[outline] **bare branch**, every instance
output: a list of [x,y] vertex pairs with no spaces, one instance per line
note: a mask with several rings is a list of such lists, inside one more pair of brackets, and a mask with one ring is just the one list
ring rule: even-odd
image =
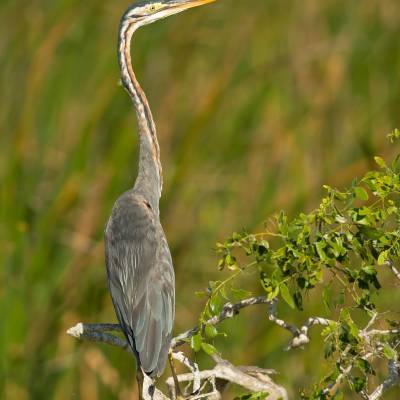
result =
[[[79,323],[66,331],[68,334],[78,339],[106,343],[129,351],[129,345],[126,340],[117,336],[110,334],[106,332],[123,332],[118,324],[87,324]],[[210,325],[216,325],[226,319],[232,318],[238,314],[243,308],[259,304],[268,304],[270,303],[264,296],[245,299],[235,304],[229,303],[225,304],[219,316],[216,316],[208,320],[206,323]],[[174,349],[182,345],[189,339],[198,332],[199,327],[195,325],[195,327],[175,337],[171,343],[171,348]]]
[[71,328],[67,330],[67,334],[78,339],[83,340],[87,340],[96,342],[100,342],[115,346],[123,349],[127,351],[131,351],[130,347],[128,343],[125,339],[119,337],[106,332],[122,332],[120,326],[116,324],[87,324],[79,323]]
[[[172,357],[184,365],[191,371],[193,378],[193,393],[197,393],[200,391],[201,381],[199,368],[197,364],[189,359],[183,352],[172,352]],[[168,384],[169,381],[167,380],[167,384],[169,385],[170,389],[170,390],[175,389],[174,381],[172,386]]]
[[[199,374],[201,380],[217,379],[238,385],[252,392],[265,392],[269,393],[269,399],[274,400],[282,399],[286,400],[288,397],[285,389],[275,384],[268,376],[263,374],[259,370],[258,373],[264,377],[262,378],[243,372],[247,369],[251,369],[251,367],[236,367],[227,361],[215,356],[217,361],[216,366],[211,370],[201,371]],[[191,382],[193,379],[193,374],[189,373],[190,374],[182,374],[177,377],[179,382]],[[218,395],[214,387],[213,392],[206,394],[208,399]],[[168,377],[167,384],[169,385],[173,385],[173,379]],[[204,398],[204,395],[191,397],[194,399]]]
[[[230,303],[226,303],[223,307],[221,313],[217,316],[213,317],[206,322],[206,324],[215,326],[216,325],[227,319],[232,318],[238,314],[241,309],[251,306],[259,304],[270,304],[271,302],[261,295],[260,297],[254,297],[246,299],[234,304]],[[200,327],[196,326],[195,327],[179,335],[172,340],[171,347],[174,349],[184,344],[184,343],[198,332],[199,328]]]
[[372,330],[369,331],[364,334],[366,336],[376,336],[383,335],[381,336],[395,335],[399,335],[400,333],[400,328],[393,328],[395,329],[384,330],[380,330],[376,329]]
[[[277,317],[277,300],[269,301],[263,296],[244,299],[236,304],[228,303],[224,305],[220,314],[209,319],[206,323],[214,326],[239,314],[240,310],[247,307],[260,304],[268,304],[268,316],[270,321],[292,333],[293,339],[289,345],[288,349],[299,347],[308,343],[310,339],[308,335],[309,328],[316,325],[328,326],[329,320],[317,317],[310,317],[302,327],[298,328]],[[105,343],[116,346],[129,351],[129,346],[126,340],[106,332],[122,332],[118,324],[88,324],[78,323],[75,327],[71,328],[66,333],[78,339],[82,339]],[[195,327],[175,337],[171,343],[171,348],[175,349],[183,344],[199,331],[199,326]]]
[[[266,373],[271,371],[253,367],[235,367],[227,361],[220,359],[215,359],[217,364],[213,370],[200,372],[197,365],[186,357],[182,352],[172,352],[173,358],[184,364],[192,373],[177,376],[179,381],[192,382],[193,394],[190,398],[194,400],[204,398],[217,400],[221,398],[216,385],[216,379],[241,386],[251,391],[267,391],[272,399],[287,399],[286,390],[273,382]],[[106,343],[120,348],[128,352],[132,352],[128,343],[125,339],[109,332],[123,332],[118,324],[87,324],[79,323],[66,332],[77,339]],[[224,305],[220,314],[208,320],[206,324],[216,325],[226,319],[232,318],[238,314],[243,308],[259,304],[271,304],[265,297],[254,297],[246,299],[234,304],[228,303]],[[144,373],[144,378],[142,395],[144,400],[164,400],[169,399],[154,386],[154,382]],[[198,325],[173,339],[171,349],[175,348],[183,344],[199,330]],[[207,394],[201,393],[207,386],[207,382],[211,383],[212,392]],[[174,386],[172,377],[166,381],[171,391]],[[201,381],[205,381],[202,388]]]
[[295,326],[290,324],[283,320],[277,317],[277,306],[278,302],[276,299],[269,303],[269,307],[268,314],[269,320],[282,328],[288,330],[293,336],[293,338],[287,347],[286,350],[297,348],[309,343],[310,340],[308,332],[310,327],[317,325],[328,326],[330,322],[328,319],[317,317],[310,317],[303,326],[299,328]]
[[[276,397],[272,397],[274,392],[277,398],[287,398],[285,389],[275,384],[263,370],[246,367],[236,367],[224,360],[216,360],[216,366],[213,370],[200,372],[197,365],[190,360],[182,352],[173,352],[173,357],[187,367],[192,372],[178,376],[178,382],[192,382],[194,396],[190,399],[212,398],[217,399],[221,397],[215,385],[215,379],[234,383],[252,391],[269,391],[271,400]],[[205,324],[216,325],[227,319],[235,317],[244,308],[259,304],[267,304],[269,320],[284,329],[288,330],[293,336],[288,349],[299,347],[309,343],[309,328],[316,325],[328,326],[330,321],[326,319],[317,317],[311,317],[299,328],[277,317],[277,300],[269,301],[264,296],[247,298],[235,304],[228,303],[224,305],[220,314],[209,319]],[[84,324],[80,323],[66,332],[76,338],[105,343],[119,347],[127,351],[131,351],[126,340],[108,332],[122,332],[118,324]],[[171,346],[172,350],[182,345],[199,331],[199,326],[195,327],[179,335],[172,340]],[[213,389],[211,393],[205,395],[201,393],[201,381],[209,380]],[[171,376],[167,381],[173,399],[175,386]],[[165,395],[158,391],[158,399],[166,399]],[[343,371],[344,377],[349,371]]]
[[295,326],[287,323],[283,320],[278,318],[277,315],[277,306],[278,302],[276,298],[273,301],[269,303],[269,308],[268,312],[269,320],[282,328],[287,330],[292,333],[292,335],[296,337],[300,335],[301,333],[299,329]]

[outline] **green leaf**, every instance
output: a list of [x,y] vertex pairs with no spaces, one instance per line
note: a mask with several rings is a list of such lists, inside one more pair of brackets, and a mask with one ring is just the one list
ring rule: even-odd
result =
[[229,253],[229,254],[226,255],[225,260],[225,265],[232,271],[234,271],[238,269],[236,257],[235,257]]
[[383,347],[383,351],[386,358],[390,360],[396,360],[397,358],[397,353],[389,344],[385,343]]
[[211,299],[210,303],[210,307],[212,312],[217,315],[218,314],[222,311],[222,309],[224,302],[222,298],[219,294],[215,294]]
[[268,293],[267,298],[268,301],[272,301],[274,299],[278,296],[280,291],[280,287],[278,286],[276,286],[272,291]]
[[212,339],[216,337],[218,334],[218,332],[215,326],[213,325],[209,325],[208,323],[205,328],[205,333],[207,337]]
[[328,358],[335,352],[336,348],[334,343],[329,341],[329,342],[326,343],[324,347],[324,356],[326,360]]
[[379,167],[384,168],[386,167],[386,164],[384,160],[380,157],[376,156],[375,158],[374,156],[374,159],[376,163]]
[[297,309],[300,309],[298,310],[303,311],[303,300],[302,295],[300,291],[296,291],[294,294],[294,299]]
[[386,261],[387,263],[388,257],[388,251],[385,251],[381,252],[379,256],[377,261],[378,265],[385,265]]
[[250,292],[242,289],[238,289],[232,288],[231,290],[232,296],[233,294],[234,299],[239,301],[247,298],[252,296],[253,294]]
[[354,389],[357,392],[355,393],[360,393],[366,386],[366,379],[363,377],[355,377],[352,382]]
[[375,371],[373,369],[370,363],[366,360],[362,358],[361,358],[357,360],[356,359],[355,365],[362,371],[366,374],[375,375]]
[[364,271],[367,275],[374,276],[378,273],[377,272],[374,267],[374,266],[369,265],[362,268],[363,273]]
[[200,334],[201,333],[198,333],[193,336],[192,335],[191,342],[191,347],[195,352],[199,352],[202,346],[202,338]]
[[318,255],[321,260],[321,261],[326,262],[328,261],[328,258],[324,250],[325,246],[326,248],[326,243],[323,241],[319,241],[315,244]]
[[218,353],[217,349],[212,345],[208,343],[203,343],[205,342],[201,343],[201,347],[203,351],[207,354],[211,356],[212,355]]
[[295,307],[295,303],[291,294],[286,284],[285,283],[281,283],[283,284],[280,284],[280,292],[282,297],[290,307],[294,309]]
[[358,198],[360,200],[367,201],[369,198],[367,191],[362,187],[359,186],[354,188],[354,192],[357,199]]
[[345,224],[347,221],[347,219],[341,215],[337,214],[335,217],[335,221],[341,224]]

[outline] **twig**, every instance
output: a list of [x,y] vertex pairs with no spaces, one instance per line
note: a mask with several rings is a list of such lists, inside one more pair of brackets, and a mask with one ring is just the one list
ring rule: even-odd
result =
[[394,265],[393,261],[391,260],[387,260],[385,263],[392,271],[398,280],[400,280],[400,272]]
[[[190,370],[192,374],[193,386],[193,393],[195,394],[199,392],[200,391],[201,381],[199,368],[197,364],[189,359],[183,352],[172,352],[172,357],[184,365]],[[167,379],[167,383],[171,390],[175,389],[175,387],[174,381],[172,386],[168,384],[169,381]]]
[[295,326],[290,324],[283,320],[277,317],[277,305],[278,301],[276,299],[269,303],[269,307],[268,314],[269,320],[282,328],[288,330],[293,336],[293,338],[285,350],[289,350],[291,349],[300,347],[310,342],[309,333],[309,328],[316,325],[329,326],[330,320],[324,318],[316,317],[310,317],[303,326],[299,328]]
[[269,303],[268,314],[269,320],[282,328],[286,329],[287,330],[292,333],[292,335],[296,337],[300,335],[301,333],[299,329],[296,326],[289,324],[283,320],[278,318],[277,315],[277,306],[278,302],[276,298],[273,301]]
[[125,339],[119,337],[106,332],[122,332],[120,326],[116,324],[87,324],[79,323],[71,328],[67,330],[67,334],[78,339],[82,340],[86,340],[105,343],[121,348],[127,351],[131,351],[130,347],[128,343]]
[[[226,303],[223,307],[222,310],[218,316],[215,316],[206,321],[206,324],[215,326],[216,325],[227,319],[232,318],[238,314],[241,309],[251,306],[259,304],[270,304],[271,302],[261,295],[260,297],[254,297],[246,299],[234,304],[230,303]],[[174,349],[184,344],[184,343],[198,332],[199,328],[200,327],[196,326],[195,327],[177,336],[172,340],[171,347]]]
[[393,328],[395,329],[384,330],[380,330],[376,329],[368,331],[369,332],[364,333],[365,336],[376,336],[383,335],[381,336],[394,335],[399,335],[400,333],[400,328]]

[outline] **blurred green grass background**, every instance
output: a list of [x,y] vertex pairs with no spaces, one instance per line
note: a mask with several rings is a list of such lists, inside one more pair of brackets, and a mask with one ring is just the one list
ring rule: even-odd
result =
[[[216,241],[241,228],[259,229],[263,221],[276,211],[310,210],[317,204],[323,183],[342,187],[371,167],[372,155],[392,156],[393,150],[384,137],[399,124],[400,88],[400,2],[394,0],[343,1],[221,0],[212,5],[193,10],[141,30],[134,39],[133,54],[134,67],[147,94],[155,116],[162,153],[165,181],[160,214],[172,250],[177,279],[177,333],[194,325],[203,301],[192,294],[219,277],[212,249]],[[78,343],[64,333],[77,322],[109,322],[116,321],[106,286],[103,253],[103,228],[116,197],[134,183],[137,159],[136,119],[128,96],[118,84],[119,74],[116,58],[116,41],[119,18],[129,1],[67,0],[1,0],[0,5],[0,147],[1,211],[0,228],[0,397],[7,399],[131,399],[134,392],[134,362],[119,350],[100,345]],[[298,397],[298,389],[315,381],[325,369],[317,339],[305,352],[282,353],[289,337],[258,316],[261,310],[249,310],[225,326],[232,331],[230,340],[220,340],[225,356],[234,362],[278,369],[278,381],[289,387],[292,398]],[[319,298],[311,300],[310,312],[323,313]]]

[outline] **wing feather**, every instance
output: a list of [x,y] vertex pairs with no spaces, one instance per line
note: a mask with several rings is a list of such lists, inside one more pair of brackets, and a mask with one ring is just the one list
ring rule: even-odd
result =
[[174,292],[174,276],[171,257],[165,237],[160,224],[143,202],[131,195],[121,196],[114,207],[113,212],[107,225],[105,236],[106,262],[110,291],[117,317],[126,337],[142,367],[149,375],[159,376],[164,370],[171,339],[175,305]]

